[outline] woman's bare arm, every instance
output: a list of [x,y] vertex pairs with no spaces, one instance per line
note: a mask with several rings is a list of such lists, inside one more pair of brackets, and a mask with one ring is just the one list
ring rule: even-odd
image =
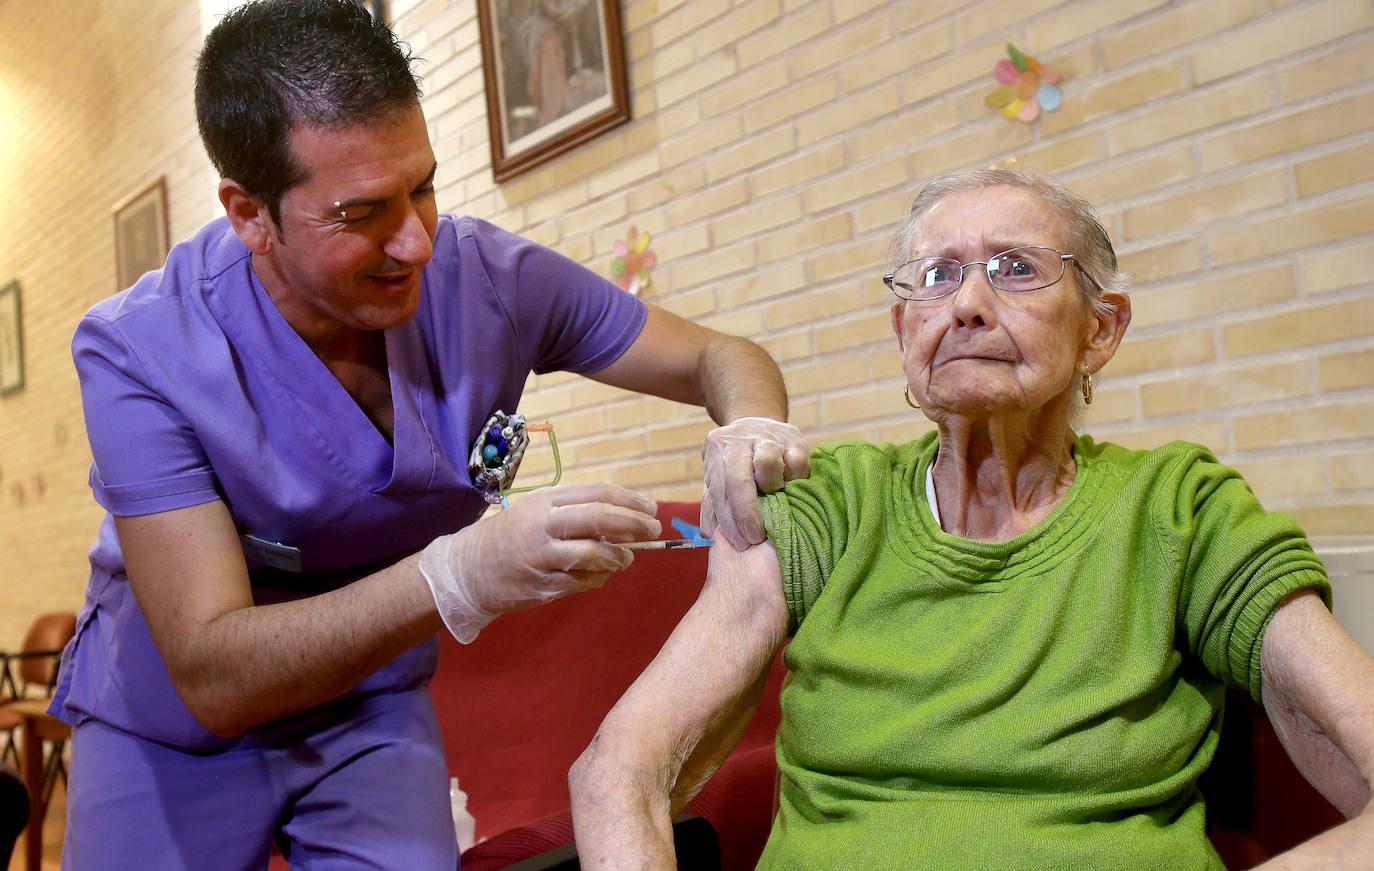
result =
[[1260,866],[1272,870],[1310,868],[1367,868],[1374,853],[1374,805],[1369,801],[1374,787],[1374,661],[1345,633],[1313,592],[1296,594],[1276,612],[1266,632],[1262,654],[1262,698],[1272,724],[1293,761],[1309,781],[1349,819],[1345,823]]
[[786,636],[788,620],[777,553],[768,541],[739,552],[721,537],[712,548],[708,578],[699,599],[671,635],[661,651],[610,712],[569,775],[576,839],[584,868],[673,868],[675,863],[670,821],[713,775],[747,726],[762,694],[770,664]]

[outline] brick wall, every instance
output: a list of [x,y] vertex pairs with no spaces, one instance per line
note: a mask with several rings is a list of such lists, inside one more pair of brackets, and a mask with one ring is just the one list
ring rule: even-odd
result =
[[[795,419],[813,438],[909,439],[927,427],[900,399],[902,382],[882,284],[888,240],[922,178],[954,169],[1010,164],[1054,173],[1100,207],[1134,282],[1135,321],[1116,359],[1105,369],[1087,428],[1134,447],[1182,437],[1205,443],[1242,470],[1269,506],[1293,512],[1315,534],[1374,531],[1374,117],[1374,0],[982,0],[633,0],[623,3],[634,121],[498,188],[491,182],[475,9],[473,0],[392,0],[397,29],[425,59],[426,109],[439,160],[440,208],[484,216],[603,272],[630,224],[650,231],[660,260],[648,298],[676,313],[761,341],[784,365]],[[0,179],[17,207],[0,211],[0,281],[17,274],[26,289],[29,389],[0,403],[0,573],[8,590],[0,643],[13,639],[36,609],[72,606],[84,582],[83,554],[98,516],[85,489],[86,452],[66,345],[78,314],[109,290],[113,268],[108,205],[158,171],[169,173],[175,237],[214,213],[211,182],[191,124],[189,67],[200,28],[194,3],[160,0],[137,17],[155,25],[139,34],[104,10],[74,32],[55,8],[0,3],[0,118],[39,134],[21,145],[7,133]],[[522,410],[555,421],[571,480],[612,479],[664,498],[696,498],[699,441],[709,427],[701,411],[559,374],[532,379]],[[982,105],[1007,39],[1065,71],[1065,106],[1033,127],[1004,120]],[[546,451],[533,450],[525,462],[530,481],[552,468]]]

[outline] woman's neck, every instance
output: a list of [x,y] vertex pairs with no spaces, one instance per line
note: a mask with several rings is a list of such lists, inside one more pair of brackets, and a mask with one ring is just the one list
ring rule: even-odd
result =
[[944,531],[976,540],[1003,541],[1016,537],[1046,518],[1066,495],[1077,473],[1072,451],[1074,435],[1065,415],[1035,415],[972,419],[954,416],[938,421],[940,443],[932,474]]

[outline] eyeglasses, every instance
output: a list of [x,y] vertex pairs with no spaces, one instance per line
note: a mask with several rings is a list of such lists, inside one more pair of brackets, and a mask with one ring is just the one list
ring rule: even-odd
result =
[[1066,262],[1072,262],[1086,278],[1101,290],[1101,285],[1086,272],[1072,254],[1063,254],[1052,248],[1023,245],[995,255],[988,260],[963,263],[951,258],[935,257],[919,258],[900,265],[894,272],[883,276],[883,281],[898,297],[906,300],[925,301],[939,299],[953,294],[962,285],[966,267],[984,265],[990,286],[1009,293],[1022,293],[1045,288],[1059,282],[1063,276]]

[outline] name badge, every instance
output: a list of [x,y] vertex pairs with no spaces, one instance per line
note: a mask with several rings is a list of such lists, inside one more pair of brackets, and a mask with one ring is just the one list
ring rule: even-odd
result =
[[240,538],[246,556],[268,567],[293,573],[301,573],[303,569],[300,549],[283,544],[269,541],[249,534],[244,534]]

